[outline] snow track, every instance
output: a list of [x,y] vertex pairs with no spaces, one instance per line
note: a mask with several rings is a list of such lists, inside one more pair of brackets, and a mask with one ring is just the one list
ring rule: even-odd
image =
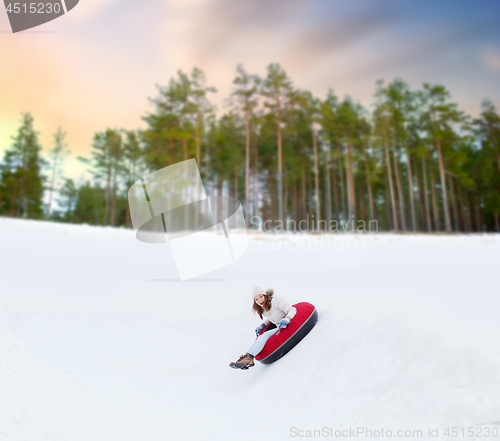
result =
[[[344,429],[361,426],[376,429],[422,429],[425,436],[429,427],[462,427],[497,424],[500,420],[500,303],[497,276],[500,253],[499,235],[455,236],[338,235],[326,238],[314,235],[282,238],[251,235],[250,251],[232,265],[195,280],[180,283],[168,245],[148,245],[136,241],[131,231],[0,218],[2,335],[1,358],[1,436],[6,440],[90,440],[151,441],[256,439],[293,440],[291,428],[299,430]],[[319,323],[301,343],[282,359],[269,366],[258,364],[247,371],[232,370],[227,366],[250,346],[258,319],[251,315],[250,291],[256,285],[274,289],[292,302],[309,301],[318,307]]]

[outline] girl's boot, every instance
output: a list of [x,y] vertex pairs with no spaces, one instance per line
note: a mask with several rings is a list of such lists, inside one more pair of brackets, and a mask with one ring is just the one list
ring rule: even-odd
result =
[[250,367],[254,367],[254,356],[248,353],[244,354],[246,355],[241,355],[239,359],[235,362],[231,362],[230,365],[231,368],[246,370]]

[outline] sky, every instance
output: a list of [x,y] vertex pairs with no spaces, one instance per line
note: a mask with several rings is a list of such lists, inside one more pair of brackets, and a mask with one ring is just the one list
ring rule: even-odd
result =
[[445,84],[462,110],[477,117],[482,99],[489,98],[500,108],[500,2],[496,0],[233,0],[81,0],[76,7],[59,19],[13,35],[4,6],[0,5],[0,153],[10,145],[19,125],[22,112],[31,112],[45,151],[52,146],[54,134],[59,126],[67,133],[66,141],[72,153],[65,164],[65,176],[82,179],[85,168],[75,157],[90,155],[93,134],[111,128],[135,129],[145,127],[141,117],[154,110],[148,99],[157,96],[156,84],[165,85],[178,69],[189,71],[196,66],[205,71],[209,85],[215,86],[218,92],[209,96],[220,114],[228,110],[225,101],[230,94],[237,64],[242,62],[247,71],[264,76],[268,63],[279,62],[297,87],[310,90],[322,99],[331,87],[341,98],[348,95],[370,109],[376,80],[400,77],[414,88],[419,88],[425,82]]

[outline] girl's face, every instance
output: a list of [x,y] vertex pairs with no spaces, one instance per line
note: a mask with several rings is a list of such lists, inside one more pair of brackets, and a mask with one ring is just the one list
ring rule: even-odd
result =
[[264,307],[263,306],[265,302],[265,296],[263,294],[259,294],[259,295],[255,297],[255,301],[260,307]]

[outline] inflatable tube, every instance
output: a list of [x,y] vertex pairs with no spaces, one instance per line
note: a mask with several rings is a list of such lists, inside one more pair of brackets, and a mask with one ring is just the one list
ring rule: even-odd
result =
[[[254,358],[264,364],[269,364],[276,361],[285,355],[299,343],[310,331],[315,325],[318,319],[318,314],[315,307],[311,304],[306,302],[302,302],[292,305],[297,309],[297,313],[288,326],[269,338],[261,352],[259,352]],[[271,329],[276,328],[276,325],[270,323],[261,333]]]

